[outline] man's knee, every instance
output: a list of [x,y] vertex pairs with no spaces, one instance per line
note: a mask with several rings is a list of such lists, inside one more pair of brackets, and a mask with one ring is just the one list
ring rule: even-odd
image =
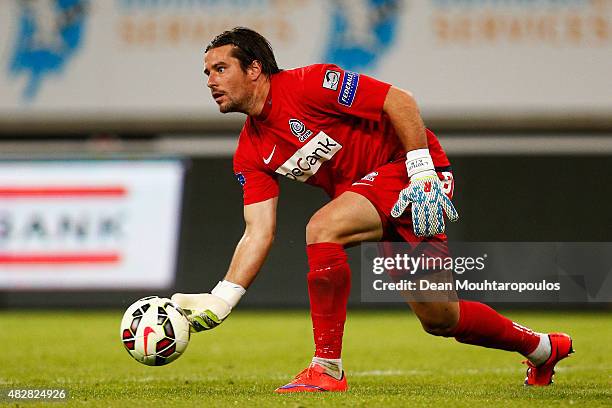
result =
[[413,309],[417,315],[424,330],[428,333],[437,336],[452,337],[459,318],[458,308],[456,308],[454,304],[450,303],[447,305],[441,306],[432,302],[430,305],[422,304],[418,307],[413,307]]
[[307,244],[311,244],[325,242],[337,242],[337,235],[333,229],[334,223],[329,217],[317,212],[310,219],[306,227],[306,240]]
[[424,330],[431,335],[447,337],[451,337],[455,327],[456,323],[445,320],[430,319],[432,320],[421,320],[421,324]]

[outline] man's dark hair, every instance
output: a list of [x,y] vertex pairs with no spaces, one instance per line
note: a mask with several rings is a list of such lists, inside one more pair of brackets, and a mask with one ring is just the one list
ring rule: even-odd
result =
[[243,27],[235,27],[216,36],[207,46],[205,52],[207,52],[211,49],[220,47],[226,45],[233,45],[232,56],[239,60],[242,70],[245,71],[251,64],[254,60],[258,60],[262,65],[262,71],[265,75],[269,76],[280,71],[277,65],[273,51],[270,44],[265,37],[253,30]]

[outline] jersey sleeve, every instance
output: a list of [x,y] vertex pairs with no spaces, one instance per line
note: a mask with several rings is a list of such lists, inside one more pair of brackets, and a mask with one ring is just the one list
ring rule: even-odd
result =
[[233,165],[234,174],[241,185],[243,189],[243,199],[244,205],[247,205],[267,200],[274,197],[278,196],[279,192],[278,180],[276,175],[268,173],[265,168],[257,163],[257,159],[261,160],[249,137],[244,130],[240,135],[237,149],[234,156]]
[[369,120],[380,121],[382,116],[384,102],[391,85],[368,76],[343,69],[334,64],[316,64],[304,68],[302,73],[303,92],[306,102],[310,108],[326,114],[343,114],[355,116]]

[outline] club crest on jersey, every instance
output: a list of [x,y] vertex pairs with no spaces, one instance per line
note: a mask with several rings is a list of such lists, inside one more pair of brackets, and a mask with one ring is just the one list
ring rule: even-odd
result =
[[300,149],[295,152],[289,159],[275,170],[275,172],[293,180],[304,182],[316,173],[324,162],[330,160],[343,147],[340,143],[321,131]]
[[328,89],[336,91],[338,86],[340,76],[340,72],[333,70],[326,70],[325,77],[324,75],[322,87]]
[[345,71],[343,80],[341,88],[338,97],[338,103],[345,106],[350,107],[352,106],[357,91],[359,80],[359,74],[355,72]]
[[289,122],[290,129],[293,135],[297,137],[300,142],[304,142],[314,133],[305,127],[303,122],[297,119],[291,118]]

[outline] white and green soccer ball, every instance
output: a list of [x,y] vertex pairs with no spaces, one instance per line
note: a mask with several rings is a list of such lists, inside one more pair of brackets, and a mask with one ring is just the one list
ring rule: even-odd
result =
[[124,346],[128,352],[136,361],[149,366],[158,366],[167,364],[175,360],[184,353],[188,345],[190,337],[190,325],[181,308],[169,299],[155,296],[150,296],[138,300],[127,309],[121,322],[120,331],[120,336]]

